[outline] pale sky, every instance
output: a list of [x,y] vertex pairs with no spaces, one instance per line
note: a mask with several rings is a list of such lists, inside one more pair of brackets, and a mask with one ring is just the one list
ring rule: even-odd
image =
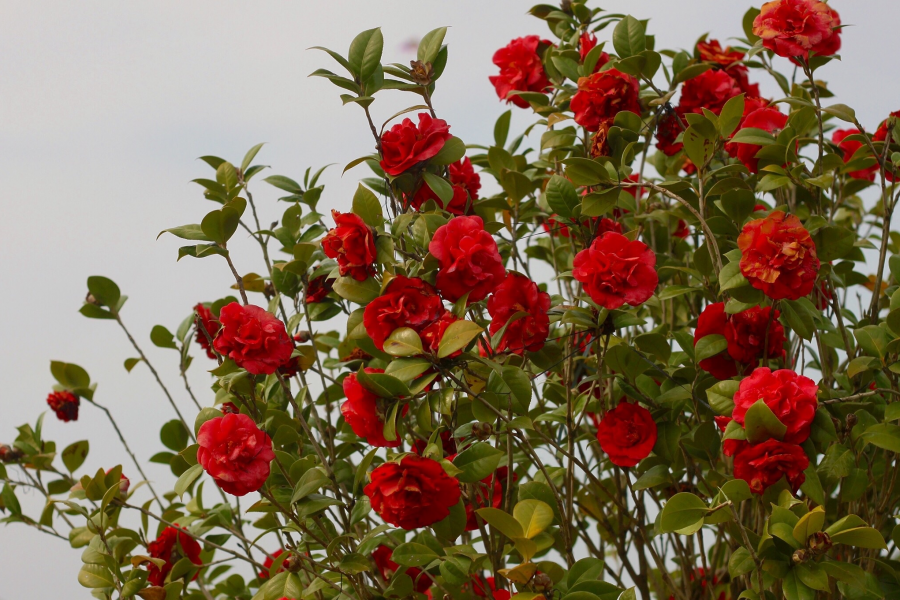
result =
[[[449,25],[450,61],[435,97],[436,110],[466,143],[489,143],[494,121],[504,109],[486,78],[495,72],[491,54],[514,37],[547,31],[542,22],[525,14],[532,3],[515,0],[349,0],[265,1],[48,2],[0,0],[0,163],[3,167],[0,231],[0,314],[4,314],[0,443],[13,441],[16,425],[37,419],[53,381],[48,370],[50,359],[79,363],[99,382],[96,400],[112,409],[139,455],[146,459],[159,450],[158,429],[173,414],[142,364],[128,375],[121,363],[135,354],[113,322],[89,320],[78,314],[89,274],[109,275],[130,297],[122,316],[163,376],[184,411],[194,417],[177,375],[175,353],[151,347],[148,331],[157,323],[174,330],[195,303],[225,296],[232,281],[224,262],[216,258],[176,262],[177,239],[155,236],[166,227],[197,222],[214,207],[189,180],[212,173],[197,157],[213,153],[238,163],[246,150],[258,142],[268,142],[256,161],[274,167],[269,173],[301,179],[304,169],[337,162],[322,179],[326,187],[319,210],[348,207],[357,177],[367,176],[362,167],[340,178],[342,165],[373,150],[361,109],[340,104],[339,91],[325,80],[306,76],[317,68],[340,69],[325,54],[305,49],[322,44],[343,53],[357,32],[382,25],[385,39],[385,62],[407,62],[415,53],[406,46],[434,27]],[[855,107],[862,123],[873,130],[890,111],[900,108],[900,88],[887,57],[900,7],[890,0],[833,1],[844,22],[842,59],[821,71],[839,101]],[[91,598],[76,582],[82,552],[19,524],[0,527],[0,599]],[[741,18],[751,3],[717,0],[602,0],[604,9],[648,18],[659,48],[687,48],[705,31],[720,39],[742,35]],[[133,471],[103,415],[84,405],[79,421],[65,424],[48,415],[44,434],[62,447],[89,437],[93,448],[84,467],[89,470],[121,463]],[[383,91],[372,108],[379,123],[403,107],[418,103],[412,95]],[[254,191],[265,224],[281,216],[275,189],[257,180]],[[240,272],[262,269],[256,250],[244,241],[234,244],[235,261]],[[204,357],[197,355],[191,381],[202,402],[211,403]],[[146,470],[164,488],[174,483],[167,468],[151,464]],[[779,97],[772,81],[754,72],[767,96]],[[517,109],[512,128],[524,128],[532,117]],[[41,503],[25,499],[26,512],[38,517]]]

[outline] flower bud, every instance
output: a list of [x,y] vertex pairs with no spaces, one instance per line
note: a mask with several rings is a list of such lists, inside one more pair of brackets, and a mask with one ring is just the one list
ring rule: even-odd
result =
[[807,541],[807,546],[810,552],[816,555],[821,555],[828,551],[832,546],[832,542],[830,537],[825,531],[819,531],[810,535]]
[[794,564],[804,563],[809,557],[808,551],[801,549],[794,551],[792,558]]
[[478,440],[482,441],[486,439],[492,435],[492,424],[488,422],[478,422],[472,425],[472,433]]
[[295,554],[291,554],[290,556],[283,561],[282,566],[284,570],[295,573],[301,569],[302,563],[301,558]]
[[20,459],[23,455],[22,451],[5,444],[0,444],[0,462],[5,463],[15,462]]
[[534,591],[539,593],[550,592],[553,587],[553,581],[547,574],[538,572],[534,576],[532,580],[532,587]]
[[429,85],[432,81],[434,73],[432,63],[424,63],[418,60],[410,61],[412,79],[418,84],[425,86]]
[[851,413],[846,416],[845,422],[846,420],[846,426],[848,430],[853,428],[857,424],[858,420],[857,415]]
[[97,300],[93,294],[89,292],[86,296],[85,298],[85,302],[89,304],[92,304],[98,306],[102,306],[102,305],[99,300]]

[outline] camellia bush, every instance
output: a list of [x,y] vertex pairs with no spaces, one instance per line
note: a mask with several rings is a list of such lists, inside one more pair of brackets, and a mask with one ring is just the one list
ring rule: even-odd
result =
[[[401,598],[565,600],[897,598],[900,594],[898,458],[900,443],[900,237],[890,226],[899,196],[900,135],[894,114],[866,129],[849,106],[835,102],[824,78],[840,66],[841,16],[817,0],[776,0],[747,11],[734,46],[704,36],[687,50],[658,49],[647,21],[566,0],[530,9],[544,35],[524,35],[496,51],[490,84],[509,109],[481,139],[461,141],[441,114],[440,80],[450,56],[443,27],[426,34],[409,64],[382,64],[383,34],[376,28],[357,35],[346,54],[319,47],[331,67],[311,74],[334,84],[359,123],[358,146],[374,149],[346,165],[344,172],[366,173],[346,213],[322,210],[321,169],[293,177],[265,173],[254,146],[239,163],[204,155],[211,172],[196,181],[216,207],[198,223],[168,228],[163,238],[187,240],[177,254],[234,274],[234,289],[211,290],[178,327],[154,326],[149,341],[178,355],[185,390],[169,390],[125,324],[125,297],[110,279],[90,276],[82,315],[119,324],[138,354],[124,368],[151,371],[173,412],[159,433],[164,449],[150,457],[133,450],[88,373],[74,363],[52,362],[51,414],[75,429],[80,409],[105,411],[126,452],[97,473],[81,472],[90,440],[59,449],[42,434],[41,418],[0,448],[3,520],[36,529],[80,550],[84,566],[71,578],[98,598],[298,600]],[[257,272],[242,274],[233,266],[230,242],[237,234],[258,241]],[[410,99],[410,107],[384,121],[377,100],[389,93]],[[261,180],[284,193],[277,205],[259,206],[251,193]],[[171,467],[171,481],[148,481],[142,466],[147,460]],[[25,491],[47,499],[41,514],[23,513],[19,499]],[[188,368],[208,370],[211,389],[191,390]],[[524,132],[510,132],[511,110],[532,121]],[[197,411],[181,413],[173,397],[189,395]],[[777,83],[778,98],[761,97],[760,80]],[[263,214],[277,211],[281,218],[267,227]]]

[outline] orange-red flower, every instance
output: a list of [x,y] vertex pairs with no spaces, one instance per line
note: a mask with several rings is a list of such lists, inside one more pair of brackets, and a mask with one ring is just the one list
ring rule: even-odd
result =
[[242,414],[227,414],[207,421],[201,426],[197,436],[198,449],[197,461],[223,491],[236,496],[242,496],[260,489],[268,478],[270,471],[270,462],[275,458],[271,439],[249,416]]
[[336,227],[330,230],[322,241],[322,248],[327,257],[336,259],[340,268],[340,273],[343,277],[348,275],[359,281],[363,281],[375,273],[374,263],[376,258],[375,234],[373,229],[366,224],[361,217],[352,213],[341,213],[336,210],[332,210],[332,214]]
[[[341,412],[346,422],[357,436],[364,438],[369,445],[376,447],[387,447],[391,448],[399,446],[402,440],[397,435],[393,441],[388,441],[384,436],[385,414],[383,402],[379,397],[362,386],[359,382],[356,373],[351,373],[343,380],[342,385],[346,400],[341,406]],[[383,369],[365,367],[363,371],[367,374],[384,373]],[[403,415],[409,410],[406,404],[403,408]]]
[[612,68],[578,79],[578,89],[570,104],[576,122],[591,131],[597,131],[602,123],[613,119],[620,111],[629,111],[639,115],[641,111],[638,95],[639,91],[638,81],[631,76]]
[[753,33],[761,38],[764,46],[782,57],[798,57],[807,58],[811,52],[820,55],[832,55],[840,49],[840,19],[836,12],[825,3],[817,0],[774,0],[763,5],[753,24]]
[[815,284],[820,265],[814,241],[795,215],[787,215],[781,211],[774,211],[766,217],[748,222],[738,238],[738,245],[742,254],[740,265],[741,272],[753,287],[762,291],[769,297],[776,300],[785,298],[793,300],[809,295]]

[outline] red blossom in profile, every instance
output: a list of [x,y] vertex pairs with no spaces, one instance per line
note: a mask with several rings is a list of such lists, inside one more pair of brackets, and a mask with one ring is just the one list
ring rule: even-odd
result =
[[[579,38],[579,44],[578,48],[581,61],[583,64],[592,49],[596,47],[598,42],[596,35],[584,31]],[[593,72],[597,72],[605,65],[609,62],[609,54],[605,52],[601,52],[599,57],[593,68]]]
[[763,39],[763,46],[773,51],[779,56],[808,58],[810,52],[823,56],[832,55],[840,49],[840,19],[837,13],[825,3],[817,0],[774,0],[763,4],[753,23],[753,34]]
[[327,275],[321,275],[310,280],[307,289],[305,298],[307,303],[318,303],[325,299],[333,290],[334,279],[329,279]]
[[[540,291],[537,285],[527,277],[511,271],[502,284],[496,288],[493,294],[488,298],[487,309],[492,318],[488,330],[492,336],[506,326],[504,333],[495,352],[510,352],[521,355],[526,350],[534,353],[543,347],[549,333],[549,318],[547,314],[551,301],[548,293]],[[510,321],[518,312],[524,312],[526,315]]]
[[578,91],[571,100],[570,108],[573,112],[575,121],[590,131],[597,131],[602,122],[611,121],[620,111],[630,111],[640,116],[641,110],[638,96],[639,88],[638,80],[631,76],[612,68],[578,79]]
[[481,187],[480,176],[475,171],[469,158],[466,157],[448,166],[450,184],[453,190],[453,197],[447,205],[431,190],[427,183],[423,181],[420,187],[416,192],[409,204],[413,209],[418,210],[429,200],[433,200],[447,211],[456,215],[462,215],[471,214],[472,205],[474,200],[478,199],[478,192]]
[[[845,129],[835,130],[832,136],[832,141],[840,150],[843,156],[844,164],[848,163],[853,157],[857,150],[864,146],[863,142],[855,140],[845,139],[853,135],[865,135],[859,130],[854,128],[852,129]],[[876,173],[880,170],[877,162],[868,167],[848,173],[848,176],[854,179],[858,179],[870,181],[874,181]]]
[[809,459],[800,446],[772,439],[756,445],[745,444],[734,456],[734,476],[747,482],[752,492],[761,495],[765,490],[779,481],[782,477],[786,478],[788,484],[795,493],[805,481],[805,471],[809,465]]
[[169,526],[162,531],[157,539],[147,545],[149,557],[165,560],[165,564],[161,568],[149,561],[147,565],[148,574],[147,581],[154,586],[163,586],[169,573],[177,562],[183,558],[187,558],[194,564],[199,566],[203,564],[200,558],[201,548],[197,541],[183,529]]
[[632,306],[640,305],[652,296],[658,283],[658,276],[655,268],[656,254],[641,241],[630,241],[624,236],[617,233],[607,232],[593,241],[590,247],[580,252],[575,256],[573,264],[573,277],[583,284],[585,290],[594,302],[610,310],[616,309],[627,303]]
[[51,392],[48,396],[46,401],[50,409],[54,411],[58,419],[64,422],[77,421],[78,417],[80,402],[80,398],[72,393],[66,390]]
[[500,68],[500,74],[488,78],[494,86],[498,97],[521,108],[529,108],[529,103],[518,95],[510,96],[512,91],[544,92],[546,88],[550,86],[550,82],[546,75],[539,53],[539,46],[553,46],[552,42],[541,39],[537,34],[514,39],[506,46],[496,51],[493,57],[493,63]]
[[704,72],[699,75],[688,80],[682,85],[681,98],[677,110],[680,115],[691,113],[702,114],[704,107],[718,116],[728,100],[744,92],[737,81],[724,70],[712,69]]
[[[279,548],[270,555],[266,555],[263,565],[264,569],[259,572],[258,575],[259,579],[269,579],[269,572],[276,559],[284,553],[284,549]],[[285,568],[281,567],[276,573],[283,572]]]
[[366,306],[363,316],[364,327],[378,349],[383,350],[384,342],[396,328],[409,327],[420,333],[443,314],[445,310],[439,296],[432,286],[420,279],[399,275],[390,280],[382,295],[375,299]]
[[444,120],[433,118],[427,113],[423,112],[418,114],[419,124],[414,124],[408,117],[381,135],[381,150],[383,158],[380,162],[381,168],[389,175],[397,177],[419,163],[434,157],[452,136],[449,132],[449,126]]
[[681,239],[687,239],[690,235],[690,229],[685,221],[679,218],[676,228],[674,232],[672,232],[672,236]]
[[212,340],[214,340],[221,326],[220,322],[204,304],[199,303],[193,308],[196,314],[195,321],[196,332],[195,337],[196,341],[205,351],[208,357],[214,360],[217,358],[212,346]]
[[[401,567],[392,560],[393,549],[381,544],[372,553],[372,558],[381,576],[386,582],[391,580],[393,576]],[[424,594],[432,585],[432,578],[421,569],[416,567],[408,567],[403,572],[412,579],[414,584],[414,588],[417,593]]]
[[477,216],[456,216],[437,229],[429,246],[429,252],[439,260],[439,268],[436,280],[437,289],[445,299],[455,302],[467,293],[469,303],[481,300],[494,290],[505,278],[506,272],[496,243],[490,233],[485,230],[483,220]]
[[386,522],[398,527],[408,530],[429,526],[449,516],[449,509],[459,501],[461,492],[458,480],[447,475],[440,463],[428,458],[407,454],[398,462],[387,462],[374,469],[370,475],[370,482],[364,489],[364,493],[369,497],[373,510]]
[[376,272],[374,264],[376,259],[375,232],[358,215],[351,213],[341,213],[336,210],[332,210],[332,214],[336,227],[330,230],[322,241],[322,249],[326,256],[336,259],[340,268],[340,276],[349,276],[359,281],[363,281]]
[[608,455],[611,462],[619,467],[633,467],[650,454],[657,440],[657,427],[649,411],[640,405],[623,401],[615,408],[607,411],[599,421],[595,421],[597,428],[597,438],[603,451]]
[[[775,108],[764,107],[756,109],[745,116],[738,129],[752,128],[761,129],[773,134],[785,128],[788,117]],[[736,142],[730,142],[725,144],[725,149],[730,156],[738,158],[752,173],[758,173],[759,165],[756,155],[762,147],[755,144]]]
[[749,408],[761,399],[787,428],[783,441],[792,444],[801,444],[809,437],[812,423],[816,415],[818,387],[814,381],[787,369],[773,371],[765,367],[761,367],[754,370],[750,376],[742,380],[739,388],[734,397],[735,408],[732,415],[733,419],[743,426],[745,416]]
[[[384,437],[384,429],[386,417],[385,410],[385,401],[362,386],[359,382],[356,373],[351,373],[341,382],[347,400],[341,405],[341,412],[345,420],[356,435],[366,440],[369,445],[376,447],[398,447],[401,442],[400,436],[395,435],[395,440],[389,441]],[[366,367],[363,371],[367,374],[384,373],[383,369],[370,368]],[[408,411],[408,405],[404,405],[402,415]]]
[[240,367],[255,375],[270,375],[289,361],[294,347],[291,338],[287,335],[284,324],[272,314],[259,307],[252,305],[243,306],[235,301],[220,309],[220,318],[223,327],[214,342],[214,349],[224,357],[230,358]]
[[809,233],[795,215],[787,215],[781,211],[773,211],[764,218],[751,221],[744,225],[743,230],[737,241],[742,254],[740,270],[753,287],[760,290],[773,300],[785,299],[796,300],[810,294],[815,284],[820,265],[815,245]]
[[749,96],[759,96],[759,84],[749,84],[748,75],[748,68],[740,62],[746,56],[743,52],[727,47],[723,48],[718,40],[708,40],[697,44],[696,48],[701,60],[717,64],[736,81],[741,90]]
[[198,450],[197,455],[198,462],[222,490],[235,496],[241,496],[260,490],[270,473],[270,462],[275,458],[270,437],[257,427],[256,423],[248,416],[243,414],[226,414],[207,421],[201,426],[197,435]]

